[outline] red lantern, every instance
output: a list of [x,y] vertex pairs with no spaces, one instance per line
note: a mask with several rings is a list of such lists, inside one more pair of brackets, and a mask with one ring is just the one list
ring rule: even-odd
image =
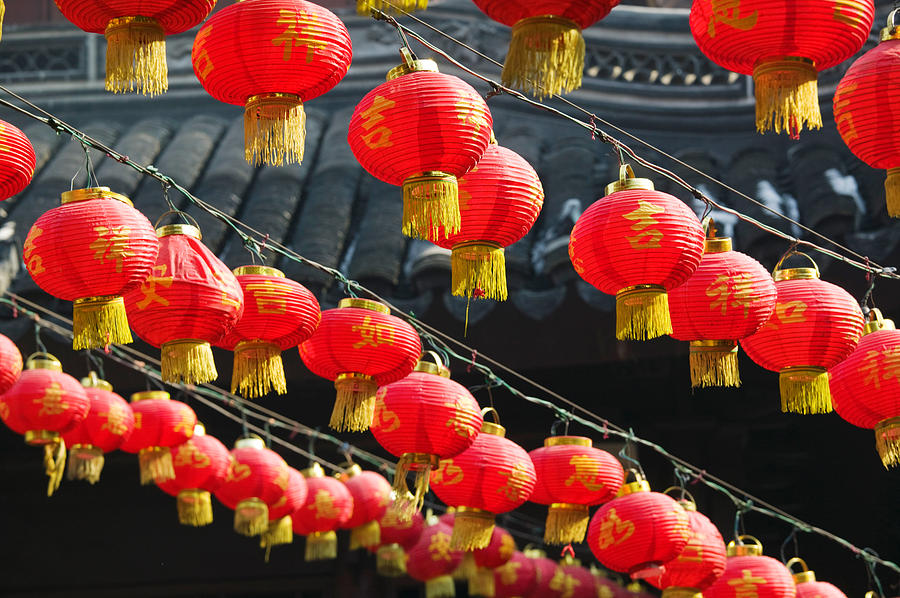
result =
[[283,273],[277,269],[264,266],[242,266],[233,271],[244,295],[244,310],[240,319],[231,331],[217,345],[235,352],[231,388],[232,393],[238,392],[246,398],[258,398],[273,390],[282,395],[287,392],[281,352],[302,343],[312,335],[319,323],[321,315],[318,302],[313,294],[302,285],[284,277]]
[[170,448],[181,444],[192,437],[197,421],[194,411],[184,403],[170,399],[169,393],[164,391],[146,391],[131,394],[131,406],[134,416],[134,428],[132,434],[120,446],[121,450],[128,453],[138,453],[141,478],[141,484],[159,483],[174,479],[175,475]]
[[149,221],[133,207],[129,199],[104,187],[98,187],[63,192],[60,206],[43,213],[31,228],[25,241],[23,254],[25,265],[36,284],[47,293],[66,301],[73,301],[73,349],[83,349],[132,342],[128,320],[122,295],[137,289],[150,274],[159,250],[159,243]]
[[[728,556],[724,573],[709,587],[703,591],[704,598],[742,598],[751,594],[755,595],[759,598],[795,598],[797,592],[790,571],[780,562],[770,557],[762,556],[762,547],[758,540],[750,536],[740,536],[739,543],[729,542],[727,549]],[[745,538],[753,540],[754,544],[742,544]]]
[[436,241],[439,233],[454,234],[460,230],[460,213],[458,203],[458,179],[472,169],[485,152],[491,135],[492,119],[485,101],[472,87],[457,77],[438,73],[436,64],[430,60],[412,60],[407,52],[404,56],[406,62],[388,72],[387,81],[368,93],[357,105],[349,125],[348,141],[357,160],[373,176],[387,183],[403,187],[403,234]]
[[193,435],[186,441],[169,449],[173,464],[174,479],[159,482],[158,486],[169,495],[175,496],[179,521],[181,525],[198,527],[211,524],[213,520],[212,506],[210,493],[216,490],[223,482],[227,473],[230,461],[230,453],[223,443],[214,437],[206,434],[204,425],[198,423],[194,428]]
[[455,457],[440,460],[439,468],[431,473],[431,486],[436,495],[446,504],[456,508],[453,530],[453,548],[469,551],[486,547],[490,542],[494,525],[494,516],[514,509],[524,503],[532,493],[536,483],[535,468],[527,452],[517,444],[505,438],[506,429],[497,422],[497,412],[489,408],[495,415],[495,423],[484,422],[480,433],[470,447]]
[[690,525],[687,512],[669,496],[651,491],[648,483],[639,477],[636,482],[624,485],[620,490],[619,497],[603,505],[593,516],[588,530],[587,539],[590,549],[603,566],[615,571],[628,573],[632,578],[641,579],[660,574],[661,567],[681,554],[690,539]]
[[815,130],[822,127],[822,121],[818,103],[817,76],[819,72],[843,62],[860,50],[867,39],[874,20],[874,0],[846,0],[838,4],[816,0],[744,0],[723,4],[717,0],[697,0],[691,6],[690,25],[694,38],[701,50],[710,60],[731,71],[753,76],[756,98],[756,129],[762,133],[773,129],[778,133],[786,131],[796,138],[805,126]]
[[0,154],[0,201],[5,200],[21,192],[31,182],[36,166],[36,156],[30,141],[21,130],[9,123],[0,120],[0,147],[4,149]]
[[452,294],[459,296],[474,297],[485,296],[490,299],[501,300],[507,299],[504,247],[511,245],[525,236],[537,219],[543,204],[544,194],[540,180],[531,165],[512,150],[499,146],[492,140],[478,164],[458,181],[459,206],[461,222],[458,233],[448,235],[441,229],[431,240],[441,247],[451,250]]
[[351,529],[350,544],[350,549],[374,547],[381,543],[379,521],[385,513],[391,502],[391,484],[379,473],[372,471],[363,471],[357,464],[352,464],[339,476],[352,496],[353,507],[351,516],[341,525],[341,529]]
[[293,513],[302,507],[306,502],[309,490],[304,474],[289,466],[288,473],[288,483],[280,498],[275,503],[268,505],[268,529],[260,537],[260,546],[267,550],[266,557],[268,560],[268,551],[275,545],[291,544],[293,540]]
[[606,572],[592,567],[592,573],[594,577],[595,589],[597,598],[636,598],[633,593],[628,592],[625,588],[615,581],[606,577]]
[[495,598],[520,598],[529,594],[536,581],[535,567],[533,559],[528,558],[523,552],[515,551],[506,563],[494,569],[494,576]]
[[[454,457],[472,445],[480,431],[483,420],[477,401],[465,387],[449,379],[450,371],[436,359],[434,364],[424,360],[418,362],[414,372],[399,381],[381,387],[377,391],[371,430],[377,442],[393,455],[399,457],[393,484],[396,495],[395,504],[403,518],[408,516],[421,508],[428,489],[431,471],[438,466],[439,459]],[[410,494],[407,484],[408,471],[415,472],[414,495]]]
[[595,578],[591,571],[583,567],[577,559],[567,556],[561,563],[550,583],[551,589],[559,592],[560,598],[597,598]]
[[644,340],[672,333],[666,292],[684,283],[698,267],[703,253],[705,233],[698,219],[683,202],[671,195],[653,190],[653,183],[648,179],[634,178],[630,166],[622,166],[620,180],[607,186],[605,196],[587,208],[577,221],[570,236],[569,255],[575,269],[581,277],[604,293],[616,295],[616,335],[618,339]]
[[284,495],[290,482],[289,467],[279,455],[266,447],[262,439],[257,436],[238,439],[231,452],[230,461],[224,480],[214,492],[217,499],[227,507],[235,511],[234,522],[234,530],[241,535],[256,536],[263,534],[268,529],[269,519],[269,505],[275,505]]
[[125,303],[134,330],[146,342],[161,349],[161,373],[164,381],[194,384],[216,380],[217,373],[210,345],[219,341],[240,319],[243,309],[243,293],[234,275],[201,241],[200,229],[183,223],[158,227],[157,234],[160,238],[159,254],[150,276],[135,290],[125,295]]
[[18,379],[22,372],[23,366],[23,360],[20,352],[15,344],[9,338],[4,335],[0,334],[0,396],[9,390]]
[[508,562],[516,550],[516,544],[514,538],[507,530],[495,525],[488,546],[484,548],[475,550],[471,553],[474,561],[475,570],[473,575],[468,578],[469,596],[481,596],[494,597],[496,593],[494,579],[494,570]]
[[67,19],[79,28],[89,33],[104,34],[107,42],[106,63],[106,89],[116,93],[136,90],[143,94],[154,95],[168,91],[165,36],[184,32],[199,24],[215,6],[215,0],[56,0],[56,5]]
[[441,522],[430,522],[423,531],[417,543],[408,551],[407,572],[411,578],[425,583],[426,598],[451,598],[455,596],[455,589],[453,579],[450,574],[457,569],[462,558],[462,553],[451,548],[451,536],[453,532],[449,526]]
[[411,372],[421,351],[421,344],[417,333],[408,323],[391,314],[387,305],[364,299],[346,298],[341,300],[337,308],[323,312],[319,327],[309,340],[300,345],[299,351],[304,364],[315,374],[334,381],[338,393],[329,425],[336,430],[366,431],[372,422],[377,387],[399,380]]
[[526,591],[522,598],[561,598],[561,592],[553,587],[553,579],[559,580],[559,564],[555,561],[546,557],[546,555],[543,551],[534,549],[527,549],[524,554],[533,561],[535,576],[535,580],[530,593]]
[[406,574],[407,551],[414,546],[420,537],[425,526],[423,516],[418,512],[414,512],[409,519],[399,518],[396,510],[388,508],[379,521],[380,535],[380,544],[376,550],[376,569],[379,575],[390,577],[398,577]]
[[337,538],[335,530],[343,525],[352,515],[354,506],[352,494],[342,482],[330,477],[325,477],[324,472],[317,462],[302,472],[307,481],[308,491],[306,502],[292,514],[293,532],[306,536],[305,561],[313,561],[335,559],[337,555]]
[[763,368],[780,372],[780,386],[782,411],[808,414],[825,413],[832,411],[827,370],[845,359],[855,347],[863,331],[864,322],[859,306],[851,295],[836,285],[820,280],[818,267],[781,269],[782,259],[773,272],[778,298],[775,310],[765,325],[756,333],[741,340],[741,345],[749,357]]
[[789,560],[786,565],[787,568],[791,573],[793,565],[799,563],[803,568],[802,572],[793,573],[792,576],[796,585],[796,598],[847,598],[845,594],[838,588],[832,584],[827,582],[817,581],[814,572],[809,570],[804,560],[798,557],[794,557]]
[[713,237],[706,239],[706,248],[698,269],[685,283],[669,292],[669,306],[674,338],[690,342],[690,366],[692,387],[725,386],[740,386],[737,353],[738,340],[755,333],[766,323],[775,307],[776,291],[772,278],[762,265],[748,255],[733,250],[730,238]]
[[530,500],[536,503],[549,506],[543,541],[548,544],[566,544],[583,541],[589,520],[589,506],[600,504],[614,498],[624,482],[625,474],[620,462],[607,452],[593,447],[591,438],[576,436],[555,436],[544,439],[544,447],[529,452],[537,477],[537,483]]
[[311,2],[300,0],[258,0],[228,5],[211,17],[196,35],[191,56],[195,74],[207,92],[221,102],[245,107],[244,118],[245,157],[252,165],[268,164],[301,163],[304,152],[306,119],[303,104],[331,90],[347,73],[352,57],[351,41],[346,27],[332,12]]
[[103,455],[118,448],[132,433],[135,425],[134,416],[131,408],[124,398],[112,391],[112,384],[98,378],[95,372],[91,372],[90,376],[80,381],[90,402],[89,411],[83,420],[76,426],[63,434],[63,440],[69,449],[67,475],[68,480],[86,480],[93,485],[99,480],[105,459]]

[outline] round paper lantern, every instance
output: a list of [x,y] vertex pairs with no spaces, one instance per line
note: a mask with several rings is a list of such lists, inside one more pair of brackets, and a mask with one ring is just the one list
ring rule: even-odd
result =
[[438,73],[436,62],[429,60],[412,60],[407,52],[406,62],[390,71],[385,82],[369,92],[357,105],[349,124],[348,141],[354,154],[364,169],[380,180],[403,188],[403,234],[418,238],[436,240],[439,234],[456,234],[460,228],[460,213],[458,203],[458,179],[472,169],[485,152],[491,135],[492,119],[486,103],[477,91],[457,77]]
[[74,302],[73,317],[73,348],[77,350],[132,342],[127,315],[122,295],[138,288],[150,274],[159,250],[159,243],[149,221],[132,204],[128,198],[103,187],[70,190],[62,194],[61,205],[42,214],[29,231],[24,244],[23,259],[31,277],[42,290],[61,299]]
[[132,434],[135,423],[132,409],[124,398],[112,391],[112,384],[98,378],[96,372],[91,372],[89,377],[81,379],[81,383],[90,402],[90,408],[84,419],[73,428],[63,434],[63,439],[69,450],[67,470],[67,479],[72,480],[85,480],[94,485],[99,480],[104,464],[104,454],[118,448]]
[[873,168],[888,170],[885,184],[887,211],[891,217],[900,218],[900,144],[895,139],[894,126],[885,126],[886,109],[900,102],[900,80],[895,74],[900,66],[900,29],[896,25],[896,10],[889,15],[887,26],[881,33],[881,43],[867,52],[850,66],[837,87],[834,98],[834,116],[838,130],[844,142],[856,156]]
[[529,453],[535,468],[537,479],[535,489],[529,500],[549,507],[543,541],[548,544],[567,544],[584,541],[589,519],[589,506],[600,504],[614,498],[624,482],[625,474],[621,464],[616,458],[605,451],[593,448],[591,438],[576,436],[553,436],[545,439],[544,446]]
[[260,547],[266,549],[266,560],[272,546],[278,545],[289,544],[293,543],[293,513],[305,504],[309,491],[306,479],[302,473],[290,466],[288,472],[288,483],[278,500],[268,506],[268,528],[260,537]]
[[335,531],[349,520],[352,515],[354,507],[353,498],[347,487],[337,479],[326,477],[319,463],[315,463],[302,472],[307,482],[308,491],[305,503],[293,513],[293,532],[306,536],[305,561],[313,561],[335,559],[337,555],[337,537]]
[[504,564],[494,569],[494,578],[495,598],[521,598],[528,595],[535,583],[535,563],[523,553],[515,550],[509,560]]
[[230,453],[230,461],[224,480],[214,492],[217,499],[235,512],[234,521],[234,530],[241,535],[250,536],[258,536],[267,531],[269,523],[269,507],[279,502],[285,494],[290,482],[289,467],[277,453],[265,447],[264,441],[258,436],[239,438]]
[[160,251],[149,277],[136,289],[126,294],[124,298],[131,324],[138,336],[153,346],[161,348],[161,371],[165,382],[196,384],[213,381],[218,377],[210,345],[219,341],[240,319],[243,309],[243,293],[234,275],[202,242],[199,228],[186,224],[174,224],[161,227],[156,231],[160,241]]
[[781,411],[808,414],[827,413],[832,411],[827,370],[845,359],[855,347],[863,331],[864,321],[859,306],[853,297],[840,287],[819,279],[819,271],[814,262],[812,268],[781,268],[783,257],[774,271],[777,300],[775,309],[765,325],[756,333],[741,340],[741,345],[752,360],[765,369],[780,372]]
[[318,329],[308,340],[299,346],[300,355],[304,363],[314,374],[334,381],[337,395],[329,426],[339,431],[366,431],[372,422],[377,387],[396,381],[408,375],[415,366],[422,347],[418,335],[408,323],[391,314],[387,305],[365,299],[345,298],[340,301],[338,308],[324,311]]
[[141,484],[159,483],[174,479],[175,473],[170,448],[181,444],[192,437],[197,421],[194,411],[184,403],[170,399],[169,393],[164,391],[143,391],[131,395],[131,406],[134,416],[134,428],[130,436],[121,444],[120,449],[126,453],[138,453],[141,478]]
[[625,484],[620,490],[619,497],[601,506],[590,521],[587,539],[591,551],[602,565],[612,570],[629,574],[632,578],[641,579],[660,574],[661,567],[681,554],[690,539],[690,526],[688,514],[677,502],[667,495],[650,491],[649,483],[639,478],[636,482]]
[[804,127],[815,129],[821,128],[822,122],[818,101],[817,76],[819,72],[845,61],[862,48],[872,27],[875,9],[873,0],[843,0],[838,4],[816,0],[740,0],[723,3],[719,0],[694,0],[690,15],[690,28],[700,49],[710,60],[731,71],[753,76],[756,98],[756,129],[762,133],[774,129],[777,133],[786,132],[796,138]]
[[798,564],[802,565],[802,571],[797,573],[793,573],[792,576],[796,585],[796,594],[797,598],[847,598],[845,594],[838,588],[832,584],[827,582],[817,581],[814,572],[809,570],[804,560],[798,557],[794,557],[789,560],[786,565],[787,568],[791,573],[793,565]]
[[19,193],[31,182],[36,166],[36,157],[32,144],[22,131],[10,123],[0,120],[0,148],[4,149],[0,153],[0,201],[5,200]]
[[[790,571],[780,562],[770,557],[762,556],[762,547],[758,540],[750,536],[740,536],[739,543],[729,542],[727,552],[728,556],[724,573],[709,587],[703,591],[703,598],[744,598],[752,593],[759,598],[795,598],[797,592]],[[751,539],[754,544],[742,544],[744,539]]]
[[357,14],[369,17],[373,10],[377,10],[390,14],[398,14],[402,15],[417,10],[423,10],[427,8],[428,0],[356,0]]
[[692,387],[727,386],[740,386],[737,352],[739,340],[756,332],[766,323],[775,307],[776,291],[772,278],[762,265],[748,255],[732,250],[731,238],[713,237],[706,240],[704,253],[697,271],[682,285],[670,291],[668,300],[674,338],[690,342],[690,366]]
[[22,356],[16,345],[7,336],[0,334],[0,395],[4,394],[18,379],[22,372],[23,366],[23,361]]
[[451,548],[451,536],[453,532],[449,526],[441,522],[435,521],[425,527],[418,541],[408,552],[407,573],[411,578],[425,583],[425,590],[426,598],[451,598],[455,596],[455,588],[451,573],[457,569],[462,558],[462,552]]
[[415,512],[408,519],[399,517],[397,511],[389,507],[379,521],[380,535],[380,545],[375,549],[376,555],[376,570],[379,575],[387,577],[399,577],[406,574],[407,551],[414,546],[420,537],[425,526],[424,519],[420,512]]
[[381,544],[379,521],[385,513],[391,502],[391,484],[379,473],[372,471],[363,471],[357,464],[352,464],[340,475],[340,479],[345,485],[353,498],[353,507],[351,516],[341,524],[341,529],[351,529],[350,544],[350,549],[367,548]]
[[226,6],[207,21],[196,35],[191,57],[195,74],[207,92],[218,101],[244,107],[245,157],[250,164],[301,163],[304,154],[306,117],[303,104],[331,90],[347,73],[352,57],[351,41],[346,27],[332,12],[316,4],[302,0],[255,0]]
[[469,551],[486,547],[490,542],[494,525],[494,516],[514,509],[524,503],[532,493],[536,483],[535,468],[527,452],[517,444],[505,438],[506,429],[499,424],[496,411],[488,407],[495,417],[495,423],[483,422],[480,433],[470,447],[455,457],[440,460],[439,468],[431,473],[431,488],[444,503],[456,509],[453,530],[453,548]]
[[321,315],[318,302],[313,294],[301,284],[285,278],[283,273],[275,268],[251,265],[238,267],[233,272],[242,290],[244,298],[244,311],[234,328],[219,342],[218,346],[235,352],[231,388],[232,394],[238,392],[246,398],[258,398],[273,390],[282,395],[287,392],[281,352],[302,343],[312,335],[318,325]]
[[589,570],[582,566],[577,559],[567,556],[561,563],[550,583],[551,589],[557,591],[562,598],[597,598],[594,575]]
[[630,166],[622,166],[620,180],[607,186],[605,196],[587,208],[578,219],[570,235],[569,255],[576,272],[586,281],[604,293],[616,296],[616,335],[618,339],[644,340],[672,333],[666,292],[686,282],[699,266],[703,254],[705,233],[697,217],[682,201],[671,195],[654,190],[652,181],[634,177]]
[[468,579],[469,596],[484,596],[493,598],[496,592],[494,580],[494,570],[508,562],[516,550],[516,544],[514,538],[507,530],[495,525],[488,546],[476,550],[471,553],[474,561],[475,571]]
[[525,555],[533,562],[534,572],[534,583],[530,591],[526,591],[521,598],[561,598],[561,592],[553,587],[552,583],[554,579],[559,579],[559,564],[555,561],[546,557],[545,551],[534,549],[525,549]]
[[606,571],[592,567],[592,573],[594,577],[595,589],[597,598],[636,598],[628,592],[625,588],[615,581],[606,576]]
[[165,36],[184,32],[199,24],[215,6],[216,0],[55,0],[57,6],[66,18],[79,28],[89,33],[104,34],[107,42],[106,63],[106,89],[117,93],[133,91],[151,95],[162,93],[168,90]]
[[193,435],[184,442],[169,449],[173,464],[174,477],[166,481],[162,481],[157,484],[164,492],[175,497],[179,521],[181,525],[198,527],[211,524],[213,520],[211,497],[210,493],[216,490],[224,480],[228,470],[230,461],[230,453],[223,443],[214,437],[207,435],[203,424],[195,424]]
[[[389,452],[400,459],[396,467],[393,487],[396,492],[395,506],[404,518],[421,509],[425,495],[428,491],[430,474],[438,465],[439,460],[455,456],[471,446],[480,431],[483,420],[477,401],[464,386],[449,379],[450,371],[435,357],[435,364],[423,359],[419,361],[414,371],[401,380],[381,387],[377,391],[371,430],[377,442]],[[407,474],[410,470],[415,473],[414,494],[410,493],[407,484]]]
[[504,247],[511,245],[525,236],[537,219],[543,204],[544,194],[540,180],[531,165],[512,150],[499,146],[493,140],[476,166],[458,181],[459,206],[461,222],[458,232],[449,235],[441,228],[432,240],[438,245],[451,251],[452,295],[503,300],[507,299]]

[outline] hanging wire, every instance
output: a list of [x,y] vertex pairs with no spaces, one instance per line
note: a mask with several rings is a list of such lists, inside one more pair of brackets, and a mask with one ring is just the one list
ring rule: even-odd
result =
[[43,342],[41,338],[41,320],[38,318],[34,318],[34,334],[36,351],[43,353],[48,353],[47,349]]
[[786,554],[786,550],[789,544],[793,543],[793,557],[799,557],[799,549],[798,534],[799,530],[795,527],[793,527],[790,533],[782,543],[780,547],[780,555],[782,563],[788,564],[787,563],[789,559]]

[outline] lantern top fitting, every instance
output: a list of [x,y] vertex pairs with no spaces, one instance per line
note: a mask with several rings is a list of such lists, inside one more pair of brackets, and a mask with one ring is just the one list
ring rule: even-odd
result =
[[77,189],[66,191],[61,194],[61,205],[83,201],[98,199],[111,199],[120,201],[133,208],[133,203],[127,196],[111,191],[109,187],[91,187],[89,188]]
[[[820,278],[820,272],[818,267],[814,260],[807,254],[797,251],[790,251],[783,256],[776,265],[774,270],[773,277],[776,282],[780,281],[795,280],[807,280]],[[794,255],[803,257],[811,262],[812,267],[794,268],[782,268],[782,265],[785,260]]]
[[404,55],[405,62],[391,69],[386,76],[386,81],[390,81],[411,73],[420,72],[439,72],[437,64],[434,60],[428,59],[413,59],[410,55],[409,59]]
[[[450,379],[450,369],[444,365],[440,357],[433,351],[427,351],[417,363],[414,369],[415,372],[426,373],[439,376]],[[427,361],[427,357],[431,357],[433,361]]]
[[565,445],[587,447],[592,447],[592,442],[590,438],[578,436],[552,436],[544,439],[544,447],[562,446]]
[[302,474],[304,478],[318,478],[325,477],[325,473],[324,470],[318,462],[314,462],[308,468],[301,470],[301,474]]
[[159,238],[175,235],[185,235],[194,238],[198,240],[202,240],[202,235],[198,226],[180,223],[178,224],[171,224],[156,228],[156,233]]
[[[792,557],[785,565],[792,573],[795,584],[807,583],[812,582],[816,582],[816,579],[814,571],[809,570],[807,565],[803,559],[799,557]],[[792,570],[792,566],[798,562],[803,567],[802,571],[795,573]]]
[[727,237],[714,237],[705,239],[705,247],[704,254],[724,253],[733,250],[733,243],[731,238]]
[[113,388],[112,384],[105,380],[99,378],[96,372],[92,371],[88,376],[80,380],[81,385],[86,388],[97,388],[112,392]]
[[894,9],[889,14],[887,18],[887,26],[880,31],[880,41],[882,42],[894,40],[900,40],[900,26],[895,25],[895,19],[900,9]]
[[51,370],[57,372],[62,372],[62,367],[61,362],[53,355],[48,353],[40,352],[32,354],[28,357],[25,363],[25,369],[30,370],[40,369]]
[[495,421],[493,423],[486,421],[483,422],[480,432],[497,436],[504,438],[507,430],[499,422],[499,413],[492,407],[488,407],[481,410],[482,417],[489,413],[492,413]]
[[353,308],[366,309],[389,315],[390,313],[390,308],[384,304],[371,300],[359,298],[345,298],[340,300],[338,305],[338,309],[348,308],[352,307]]
[[[727,557],[744,556],[762,556],[763,552],[763,548],[761,542],[755,537],[748,535],[740,535],[736,541],[730,541],[727,546]],[[754,544],[743,544],[745,539],[751,540]]]
[[204,424],[198,422],[195,424],[192,438],[206,435],[206,429]]
[[351,463],[344,471],[340,473],[339,477],[341,480],[348,479],[352,478],[359,475],[363,472],[362,468],[356,463]]
[[273,267],[258,265],[245,265],[234,268],[232,272],[235,276],[246,275],[260,275],[284,278],[285,276],[283,272]]
[[897,330],[894,321],[883,317],[881,311],[877,308],[872,308],[869,312],[864,329],[864,335],[883,330]]
[[637,479],[633,482],[623,484],[617,493],[616,498],[620,498],[627,495],[643,492],[650,492],[651,488],[648,482],[640,476],[636,476]]
[[636,177],[631,166],[627,164],[623,164],[620,168],[619,173],[619,180],[609,183],[605,188],[604,195],[609,195],[615,192],[630,190],[655,190],[653,182],[649,179]]
[[134,403],[144,400],[156,399],[157,400],[170,400],[170,396],[169,392],[156,390],[157,391],[144,391],[133,393],[130,398],[131,402]]
[[250,448],[260,450],[265,449],[265,443],[261,437],[254,435],[240,438],[236,440],[234,448]]

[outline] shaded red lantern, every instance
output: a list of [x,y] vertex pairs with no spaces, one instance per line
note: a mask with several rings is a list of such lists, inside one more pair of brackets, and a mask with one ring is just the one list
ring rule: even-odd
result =
[[354,154],[364,169],[380,180],[403,188],[403,233],[411,237],[436,240],[439,233],[454,234],[460,230],[460,213],[458,203],[458,179],[471,170],[484,154],[489,142],[493,122],[485,101],[471,86],[455,76],[438,73],[436,62],[429,60],[414,60],[407,51],[404,55],[405,63],[388,72],[387,81],[369,92],[357,105],[349,123],[348,141]]
[[621,339],[644,340],[672,333],[666,292],[686,282],[699,266],[704,248],[704,231],[697,217],[682,201],[672,195],[654,190],[652,181],[634,177],[630,166],[622,166],[620,180],[606,186],[606,195],[586,209],[572,229],[569,245],[569,255],[576,272],[584,279],[602,292],[616,296],[616,338]]
[[591,520],[587,535],[588,544],[593,554],[602,565],[612,570],[629,574],[632,578],[641,579],[660,574],[661,567],[681,554],[690,539],[690,525],[688,515],[684,508],[669,496],[651,491],[648,483],[639,477],[637,481],[622,486],[619,497],[601,506]]
[[380,535],[380,545],[376,547],[369,547],[369,551],[375,549],[376,557],[376,570],[378,574],[387,577],[398,577],[406,574],[407,551],[414,546],[420,537],[425,526],[424,518],[419,512],[415,512],[407,519],[399,517],[396,510],[388,508],[379,521]]
[[350,549],[375,547],[381,543],[379,522],[391,503],[391,484],[380,474],[374,471],[363,471],[357,464],[352,464],[341,474],[340,479],[346,486],[352,497],[353,506],[351,516],[339,527],[351,530],[350,541]]
[[313,294],[301,284],[286,278],[282,272],[272,267],[251,265],[238,267],[233,272],[242,290],[244,298],[244,309],[240,319],[227,335],[216,344],[221,347],[235,352],[230,392],[249,398],[258,398],[273,390],[282,395],[287,392],[281,352],[302,343],[312,335],[318,325],[321,315],[318,302]]
[[697,0],[691,5],[690,28],[700,49],[710,60],[731,71],[753,76],[756,98],[756,125],[760,134],[773,129],[778,133],[784,131],[796,138],[804,127],[815,129],[821,128],[822,122],[818,101],[817,74],[852,57],[864,44],[872,27],[875,9],[873,0],[847,0],[837,4],[815,0],[743,0],[726,4],[713,0]]
[[547,557],[545,551],[534,549],[525,549],[525,555],[532,560],[535,575],[534,582],[530,592],[526,591],[521,598],[561,598],[561,592],[553,587],[553,579],[559,579],[559,563]]
[[366,431],[372,422],[377,387],[399,380],[411,372],[421,351],[421,343],[417,333],[407,322],[390,314],[390,308],[383,304],[366,299],[346,298],[340,301],[337,308],[324,311],[318,329],[308,340],[299,346],[300,355],[304,363],[314,374],[334,381],[337,392],[336,402],[329,425],[339,431]]
[[551,588],[560,594],[560,598],[597,598],[595,578],[591,571],[582,566],[577,559],[567,556],[561,561],[556,573],[550,583]]
[[0,201],[5,200],[21,192],[32,180],[36,166],[36,158],[33,146],[23,132],[12,124],[0,120],[0,148],[4,148],[0,153]]
[[104,187],[71,190],[62,194],[61,205],[44,213],[30,229],[23,248],[23,258],[29,273],[39,288],[56,297],[73,303],[73,349],[83,349],[132,342],[128,319],[122,296],[138,288],[150,274],[159,250],[159,243],[151,225],[145,216],[133,207],[129,199]]
[[354,505],[352,495],[346,486],[337,479],[326,477],[319,463],[314,463],[302,472],[307,482],[308,491],[306,501],[292,515],[294,532],[306,536],[305,561],[313,561],[335,559],[337,555],[337,538],[335,530],[342,526],[352,516]]
[[[753,536],[741,536],[738,542],[730,541],[727,548],[728,557],[725,570],[715,583],[703,591],[704,598],[742,598],[752,593],[759,598],[796,598],[796,589],[790,571],[778,560],[762,555],[762,545]],[[752,540],[754,544],[743,544],[744,539]]]
[[758,331],[767,321],[775,308],[776,292],[772,278],[762,265],[748,255],[732,250],[731,238],[714,236],[714,228],[711,237],[705,241],[705,251],[698,269],[685,283],[669,292],[669,309],[673,330],[672,337],[684,341],[690,341],[690,366],[692,387],[725,386],[741,386],[737,359],[738,341]]
[[451,598],[455,596],[455,586],[451,575],[457,568],[462,558],[462,552],[451,548],[451,538],[453,531],[448,525],[438,521],[430,521],[424,529],[417,543],[408,550],[407,573],[411,578],[425,583],[425,590],[426,598]]
[[535,566],[533,560],[521,552],[515,550],[509,560],[504,564],[494,569],[494,598],[521,598],[528,595],[536,582]]
[[637,598],[634,594],[629,592],[619,583],[607,577],[605,569],[603,571],[593,566],[591,571],[594,577],[595,589],[597,598]]
[[798,252],[790,252],[776,265],[774,277],[777,294],[776,308],[766,323],[757,333],[741,340],[741,345],[752,360],[763,368],[780,372],[781,411],[808,414],[829,413],[832,409],[827,370],[841,362],[853,351],[863,331],[864,321],[859,306],[852,296],[840,287],[819,279],[819,270],[813,261],[813,268],[782,268],[783,260]]
[[484,596],[493,598],[496,593],[494,578],[494,571],[509,561],[516,550],[516,543],[512,535],[505,529],[495,525],[488,546],[471,552],[474,563],[475,571],[468,579],[469,596]]
[[624,482],[625,474],[621,464],[615,457],[605,451],[592,447],[591,438],[576,436],[553,436],[545,439],[543,447],[528,452],[536,470],[537,482],[534,491],[529,500],[549,507],[543,541],[548,544],[566,544],[584,541],[589,519],[589,506],[601,504],[615,497]]
[[156,229],[160,245],[159,253],[150,275],[134,290],[126,294],[124,298],[131,324],[138,336],[150,344],[161,349],[161,373],[164,381],[194,384],[213,381],[218,377],[210,345],[219,342],[240,319],[243,309],[243,293],[234,275],[202,242],[199,228],[186,224],[172,224]]
[[66,477],[70,480],[85,480],[94,485],[99,480],[104,464],[104,453],[110,452],[118,448],[132,434],[135,423],[132,409],[125,399],[112,391],[112,385],[108,382],[98,378],[96,372],[91,372],[89,377],[81,379],[81,383],[90,402],[90,408],[84,419],[73,428],[63,434],[63,439],[69,451]]
[[162,93],[168,90],[165,36],[184,32],[199,24],[215,6],[216,0],[55,0],[57,6],[66,18],[79,28],[89,33],[104,34],[107,42],[106,63],[106,90],[118,93],[133,91],[151,95]]
[[260,537],[260,547],[267,549],[266,556],[268,560],[268,551],[275,545],[291,544],[293,540],[293,513],[305,504],[309,490],[306,479],[302,473],[292,467],[288,467],[288,483],[278,500],[268,506],[268,528]]
[[23,361],[22,356],[17,346],[7,336],[0,334],[0,395],[4,394],[18,379],[22,372],[23,366]]
[[253,165],[268,164],[300,163],[303,159],[305,140],[305,113],[303,104],[331,90],[347,74],[352,58],[352,48],[349,33],[339,18],[325,8],[303,0],[257,0],[227,5],[210,18],[197,33],[191,55],[194,72],[206,91],[218,101],[244,107],[245,158]]
[[453,529],[453,548],[470,551],[488,546],[492,536],[495,515],[513,510],[525,502],[532,493],[536,483],[535,468],[527,452],[517,444],[505,438],[506,429],[499,424],[497,413],[493,408],[487,408],[494,414],[495,423],[483,422],[480,433],[470,447],[455,457],[440,460],[439,468],[431,473],[431,488],[444,503],[455,508],[455,517]]
[[[838,588],[832,584],[827,582],[817,581],[814,571],[809,570],[805,561],[798,557],[793,557],[785,564],[791,574],[796,585],[796,598],[847,598],[845,594]],[[792,567],[796,564],[802,565],[802,571],[794,574]]]
[[205,427],[199,423],[194,426],[193,435],[184,442],[169,449],[173,464],[174,477],[170,480],[162,481],[157,484],[165,493],[176,497],[176,505],[180,525],[199,527],[211,524],[213,520],[211,493],[217,489],[225,479],[230,463],[230,454],[226,446],[216,438],[206,434]]
[[[484,422],[478,403],[465,387],[449,379],[450,371],[436,358],[434,363],[421,359],[412,373],[396,382],[380,387],[377,391],[371,430],[377,442],[389,452],[400,459],[396,467],[393,487],[396,492],[395,505],[401,517],[407,517],[414,511],[420,510],[428,490],[431,472],[438,466],[439,459],[454,457],[472,445]],[[411,471],[415,473],[414,494],[410,493],[407,484],[407,474]]]
[[121,451],[138,454],[141,479],[143,485],[164,482],[176,478],[170,448],[181,444],[192,437],[197,421],[194,411],[183,402],[171,400],[168,391],[143,391],[131,395],[131,406],[134,416],[134,428],[131,434],[120,446]]
[[427,6],[428,0],[356,0],[357,14],[369,17],[373,10],[382,11],[389,14],[403,14],[417,10],[424,10]]

